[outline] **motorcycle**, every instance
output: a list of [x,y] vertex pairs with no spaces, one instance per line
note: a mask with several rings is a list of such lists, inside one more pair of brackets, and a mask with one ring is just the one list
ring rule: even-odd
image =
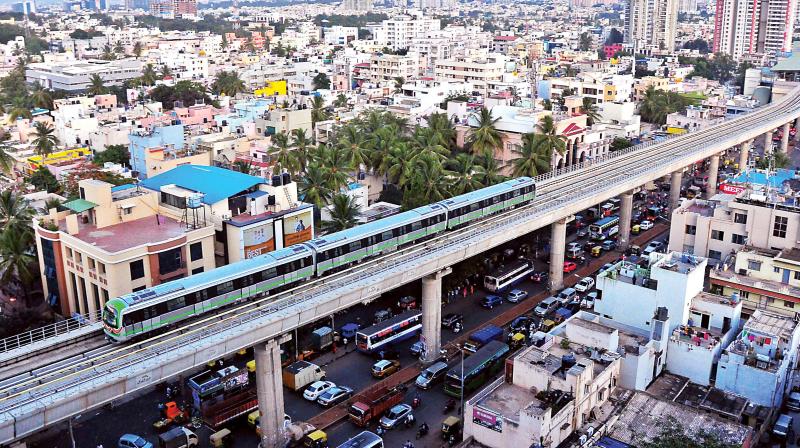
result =
[[419,407],[421,403],[421,399],[419,396],[415,396],[412,400],[412,401],[411,405],[413,409],[415,409]]
[[424,423],[419,426],[416,436],[416,439],[419,439],[427,435],[429,431],[429,428],[427,424]]
[[462,328],[461,324],[456,323],[453,327],[453,333],[456,334],[461,333],[459,332],[463,329]]
[[443,414],[446,414],[454,410],[455,406],[456,403],[454,399],[450,399],[445,405]]

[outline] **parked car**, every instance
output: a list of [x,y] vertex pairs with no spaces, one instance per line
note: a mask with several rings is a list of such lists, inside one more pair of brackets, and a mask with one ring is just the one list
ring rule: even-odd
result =
[[545,299],[538,304],[534,310],[534,314],[538,316],[543,317],[550,313],[560,306],[560,300],[552,296]]
[[593,292],[588,293],[583,299],[581,303],[581,308],[588,309],[592,309],[598,296],[598,292],[597,291],[593,291]]
[[580,250],[581,248],[581,246],[580,242],[571,242],[567,245],[566,250],[568,252],[572,250]]
[[791,392],[786,400],[785,405],[788,410],[797,412],[800,411],[800,392]]
[[649,230],[653,228],[654,226],[653,222],[649,220],[645,220],[640,223],[639,224],[640,229],[643,231]]
[[353,389],[343,386],[337,386],[332,388],[321,394],[317,401],[321,405],[327,407],[332,406],[346,400],[353,395]]
[[785,414],[781,414],[778,418],[773,427],[772,433],[778,438],[783,439],[787,439],[793,427],[793,417]]
[[546,271],[542,271],[538,272],[534,272],[531,276],[531,280],[536,283],[542,283],[547,281],[549,277],[549,273]]
[[481,306],[488,309],[492,309],[493,307],[498,306],[502,304],[504,299],[500,296],[494,295],[488,295],[483,297],[480,302]]
[[643,257],[644,256],[648,256],[652,253],[654,252],[658,252],[662,250],[664,245],[662,242],[658,241],[651,241],[642,252]]
[[414,356],[416,357],[420,355],[423,349],[424,345],[422,341],[416,341],[410,348],[410,353]]
[[615,241],[611,240],[604,240],[601,245],[602,249],[605,251],[611,251],[615,249],[617,245]]
[[401,365],[399,360],[390,360],[384,359],[375,363],[372,367],[372,376],[376,378],[384,378],[400,370]]
[[585,292],[593,288],[595,284],[594,278],[590,277],[584,277],[575,285],[574,289],[579,292]]
[[573,288],[567,288],[558,293],[559,294],[555,297],[561,302],[562,306],[565,306],[578,297],[577,289]]
[[307,400],[312,401],[316,401],[322,393],[323,393],[336,386],[332,381],[316,381],[307,387],[303,393],[303,397]]
[[125,434],[121,436],[118,442],[118,448],[154,448],[153,444],[139,436],[134,434]]
[[529,316],[519,316],[513,320],[510,326],[511,331],[515,333],[518,332],[523,332],[527,333],[530,327],[534,322],[533,318]]
[[565,261],[563,264],[563,272],[566,273],[570,273],[576,270],[578,265],[574,262],[570,261]]
[[448,313],[442,317],[442,325],[447,328],[451,328],[458,322],[463,323],[463,315],[456,313]]
[[528,297],[528,292],[523,290],[517,289],[512,289],[508,294],[506,300],[511,303],[517,303],[523,300]]
[[379,425],[387,430],[395,428],[405,420],[406,416],[412,412],[411,406],[407,404],[398,404],[390,409],[380,420]]

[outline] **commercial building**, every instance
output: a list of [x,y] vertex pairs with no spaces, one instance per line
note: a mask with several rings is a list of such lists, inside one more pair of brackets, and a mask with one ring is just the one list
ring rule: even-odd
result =
[[135,59],[124,59],[108,61],[90,59],[92,60],[76,60],[46,63],[31,63],[26,66],[26,81],[31,84],[36,83],[47,89],[58,90],[63,90],[69,93],[77,93],[86,91],[91,84],[91,75],[98,75],[103,81],[105,86],[117,86],[128,80],[141,76],[143,63]]
[[596,339],[611,346],[618,337],[617,332],[589,325],[567,324],[566,337],[538,333],[539,342],[523,350],[506,363],[505,375],[492,383],[465,403],[464,435],[485,446],[504,446],[529,447],[545,441],[547,446],[557,446],[574,432],[596,423],[604,408],[609,409],[609,400],[619,381],[621,360],[616,352],[602,352],[592,347],[574,342],[569,334],[584,335],[586,340]]
[[797,0],[766,0],[762,1],[748,0],[716,0],[715,5],[716,12],[715,17],[713,51],[731,54],[735,59],[739,59],[746,55],[761,55],[767,53],[773,54],[792,51],[792,32],[796,18],[797,6]]
[[638,53],[648,53],[652,50],[670,52],[674,51],[677,25],[678,0],[663,0],[659,1],[639,0],[627,0],[625,6],[625,42],[634,45]]
[[184,16],[192,16],[197,15],[197,0],[149,0],[149,13],[157,17],[166,18],[172,18]]
[[153,124],[146,127],[142,126],[133,129],[129,137],[130,142],[129,151],[131,156],[130,161],[132,169],[137,172],[140,179],[146,179],[149,171],[147,166],[149,150],[163,150],[174,151],[183,149],[185,140],[184,131],[184,125],[176,122],[166,125],[162,125],[158,123]]
[[344,0],[341,6],[342,9],[346,11],[351,11],[368,12],[373,9],[373,0]]

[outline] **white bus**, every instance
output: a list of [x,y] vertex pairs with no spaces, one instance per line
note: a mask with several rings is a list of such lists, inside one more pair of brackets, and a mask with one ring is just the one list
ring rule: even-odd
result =
[[589,235],[592,240],[604,240],[617,234],[619,230],[619,216],[611,216],[600,219],[589,227]]
[[514,262],[509,265],[502,268],[496,274],[485,276],[484,283],[485,289],[492,292],[503,292],[514,286],[522,281],[533,272],[534,268],[533,264],[526,260],[520,260]]

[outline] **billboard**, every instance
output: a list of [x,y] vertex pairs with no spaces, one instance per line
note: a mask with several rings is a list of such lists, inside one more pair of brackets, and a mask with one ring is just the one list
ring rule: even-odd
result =
[[310,207],[295,214],[283,217],[284,248],[286,247],[313,239],[313,208]]
[[720,191],[727,194],[737,194],[743,192],[746,188],[744,187],[727,184],[721,184],[719,187]]
[[265,254],[275,249],[275,241],[272,221],[268,221],[242,230],[244,249],[244,259],[250,259]]
[[502,432],[502,417],[496,413],[487,409],[477,406],[473,407],[473,422],[477,424],[488,428],[498,432]]

